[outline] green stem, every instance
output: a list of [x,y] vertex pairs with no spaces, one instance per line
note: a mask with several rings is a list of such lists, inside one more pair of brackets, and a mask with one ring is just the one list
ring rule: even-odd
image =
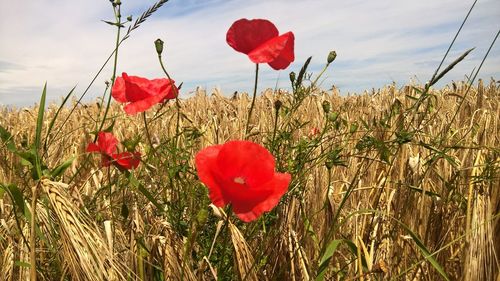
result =
[[[177,111],[176,122],[176,128],[175,133],[174,146],[176,149],[177,145],[179,136],[180,116],[180,104],[179,102],[177,88],[176,89],[174,84],[174,86],[176,107]],[[158,54],[158,57],[160,65],[163,71],[166,75],[168,79],[172,81],[172,80],[165,67],[162,60],[161,54]]]
[[331,189],[331,168],[327,168],[328,172],[328,178],[327,183],[328,181],[327,189],[327,193],[325,198],[324,207],[326,207],[329,202],[329,196]]
[[259,64],[256,64],[255,74],[255,78],[253,95],[251,105],[248,114],[248,116],[245,131],[245,137],[246,139],[249,132],[249,126],[251,119],[252,114],[254,107],[256,98],[257,88],[258,78]]
[[271,143],[273,153],[274,151],[275,145],[275,141],[277,130],[278,121],[279,113],[279,109],[276,109],[275,112],[275,117],[273,131],[272,141]]
[[31,225],[30,234],[30,281],[37,281],[36,266],[36,244],[35,246],[36,240],[36,233],[35,229],[36,219],[36,208],[37,194],[37,190],[40,184],[40,179],[37,184],[32,188],[32,192],[31,213],[31,218],[30,227]]
[[[104,125],[110,107],[112,94],[112,87],[114,84],[116,76],[117,65],[118,55],[118,49],[120,44],[121,18],[120,5],[118,5],[117,8],[114,8],[116,22],[117,24],[117,32],[115,48],[114,57],[113,72],[111,80],[111,88],[106,107],[104,115],[98,130],[98,132],[101,131]],[[97,139],[97,133],[94,139],[94,143]]]
[[146,113],[144,112],[142,112],[142,115],[144,123],[144,127],[149,144],[154,154],[155,150],[156,149],[154,149],[150,133],[148,127],[146,116]]
[[330,64],[328,63],[327,63],[319,74],[312,83],[311,86],[313,88],[315,87],[319,79],[324,73],[326,71]]

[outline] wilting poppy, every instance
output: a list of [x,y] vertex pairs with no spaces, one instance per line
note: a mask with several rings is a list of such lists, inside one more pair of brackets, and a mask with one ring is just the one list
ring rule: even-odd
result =
[[178,90],[175,85],[175,81],[164,78],[150,80],[148,79],[136,76],[129,76],[124,72],[121,77],[117,77],[113,86],[111,94],[118,102],[125,103],[124,109],[127,114],[131,115],[148,110],[152,106],[163,101],[176,98],[178,93]]
[[274,208],[287,190],[292,176],[287,173],[276,173],[275,168],[275,161],[271,153],[261,145],[248,141],[230,141],[222,145],[210,146],[198,152],[195,158],[197,172],[200,179],[209,189],[209,197],[214,205],[221,207],[227,204],[231,204],[235,213],[241,220],[248,222],[257,219],[261,214]]
[[102,159],[101,164],[103,167],[107,167],[113,164],[120,169],[128,170],[134,168],[138,166],[140,162],[140,156],[142,155],[138,152],[126,152],[116,153],[118,141],[115,136],[111,133],[107,132],[98,132],[97,144],[93,143],[88,144],[86,151],[89,152],[97,152],[101,154]]
[[294,33],[288,32],[280,35],[274,24],[267,20],[261,19],[255,19],[251,20],[245,19],[240,19],[232,24],[227,33],[226,38],[227,43],[234,49],[239,52],[246,54],[253,63],[268,63],[273,69],[278,70],[287,68],[294,59]]

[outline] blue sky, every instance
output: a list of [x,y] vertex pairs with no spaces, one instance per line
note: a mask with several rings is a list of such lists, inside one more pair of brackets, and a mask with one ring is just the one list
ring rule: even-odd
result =
[[[288,73],[299,69],[308,56],[313,56],[310,70],[319,73],[330,50],[337,50],[338,57],[325,74],[322,86],[327,89],[334,85],[345,94],[382,87],[393,82],[400,86],[412,81],[424,83],[430,79],[473,1],[453,0],[405,0],[351,1],[321,0],[171,0],[136,30],[122,46],[117,71],[152,78],[164,76],[157,61],[153,41],[160,37],[165,43],[164,57],[169,72],[177,82],[184,82],[182,96],[187,97],[199,86],[209,90],[219,88],[228,95],[236,91],[252,91],[255,67],[245,55],[236,52],[225,43],[225,34],[231,23],[240,18],[264,18],[273,21],[280,32],[294,31],[296,61],[288,69],[278,72],[265,65],[261,67],[259,89],[289,86]],[[54,0],[16,1],[0,0],[0,101],[0,105],[28,106],[38,101],[44,82],[48,82],[48,99],[57,102],[76,84],[76,96],[80,95],[114,47],[114,29],[100,20],[113,20],[110,3],[106,0]],[[478,65],[500,27],[500,0],[479,0],[449,56],[448,64],[468,48],[477,47],[474,51],[445,77],[439,86],[462,79]],[[497,41],[480,73],[481,79],[500,78],[500,48]],[[122,15],[132,15],[134,19],[155,2],[122,0]],[[86,101],[102,95],[104,83],[112,74],[108,66],[88,93]]]

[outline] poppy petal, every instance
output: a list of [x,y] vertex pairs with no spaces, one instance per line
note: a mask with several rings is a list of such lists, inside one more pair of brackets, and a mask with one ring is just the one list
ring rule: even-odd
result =
[[[122,103],[127,102],[126,95],[126,91],[125,82],[123,78],[122,77],[118,77],[116,78],[111,91],[111,94],[115,100]],[[127,73],[122,73],[122,76],[125,76],[126,74]]]
[[144,78],[135,76],[129,76],[123,73],[123,77],[125,84],[126,89],[125,94],[126,100],[129,102],[134,102],[142,100],[148,98],[154,94],[150,93],[150,88],[154,88],[150,81]]
[[[251,61],[255,63],[268,63],[272,62],[278,58],[278,57],[282,56],[282,60],[286,61],[286,59],[290,60],[288,64],[294,59],[293,51],[294,37],[293,33],[289,32],[279,36],[271,39],[260,45],[249,53],[248,55]],[[282,55],[283,51],[287,52]]]
[[226,35],[226,41],[231,47],[237,51],[245,54],[249,53],[260,45],[272,38],[273,38],[279,35],[277,28],[270,21],[262,19],[255,19],[251,20],[245,19],[240,19],[232,24]]
[[268,181],[273,177],[275,164],[274,158],[270,152],[262,146],[250,141],[229,141],[223,145],[217,158],[217,164],[221,171],[224,179],[228,181],[233,181],[237,178],[241,178],[250,187],[258,186]]
[[86,149],[86,152],[100,152],[100,150],[99,146],[94,143],[89,143]]
[[164,78],[150,80],[148,79],[136,76],[130,76],[123,72],[121,77],[117,77],[112,89],[112,96],[119,102],[126,103],[125,108],[126,113],[130,115],[145,111],[154,105],[169,99],[177,98],[178,90],[174,83],[176,81]]
[[118,141],[114,136],[112,133],[106,132],[99,132],[97,142],[101,153],[104,153],[108,155],[112,155],[116,150],[116,147],[118,143]]
[[277,58],[272,61],[268,63],[273,69],[278,70],[286,69],[294,60],[295,59],[294,54],[294,34],[291,32],[289,32],[279,37],[281,37],[285,36],[289,38],[286,41],[285,47],[282,49]]
[[227,204],[222,195],[222,189],[218,182],[217,176],[215,175],[214,170],[216,166],[217,157],[223,145],[213,145],[215,146],[210,146],[198,152],[195,157],[195,163],[198,174],[199,179],[206,185],[209,190],[209,197],[213,204],[219,207],[222,207]]
[[279,202],[281,197],[285,194],[288,189],[289,184],[291,180],[291,175],[286,173],[276,173],[272,180],[262,186],[262,190],[272,190],[272,194],[267,197],[264,201],[259,202],[253,206],[250,210],[243,208],[239,205],[234,204],[234,212],[242,221],[247,222],[253,221],[259,217],[265,212],[272,210]]
[[142,99],[132,101],[124,107],[125,112],[129,115],[133,115],[142,112],[146,111],[154,105],[168,99],[172,99],[177,96],[178,90],[176,86],[172,86],[174,82],[173,80],[163,79],[155,79],[160,81],[155,85],[150,85],[151,92],[155,92],[155,94],[148,95],[148,96]]
[[132,153],[130,152],[121,152],[123,153],[114,154],[112,157],[116,164],[121,167],[128,170],[137,168],[140,162],[141,153],[137,152]]
[[134,102],[132,102],[128,104],[124,107],[124,111],[129,115],[134,115],[138,113],[146,111],[154,105],[158,103],[163,99],[166,97],[159,95],[155,96],[152,96],[145,99]]

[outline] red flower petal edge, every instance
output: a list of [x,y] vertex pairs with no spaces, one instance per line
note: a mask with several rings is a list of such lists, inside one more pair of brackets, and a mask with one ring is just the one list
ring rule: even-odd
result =
[[232,24],[226,35],[226,41],[232,48],[239,52],[246,54],[253,63],[268,63],[273,69],[278,70],[287,68],[294,59],[294,35],[291,31],[280,36],[277,29],[270,21],[262,19],[255,19],[251,20],[241,19]]
[[258,218],[265,212],[272,210],[278,203],[287,190],[291,179],[290,173],[275,173],[275,160],[269,151],[260,145],[249,141],[240,141],[236,140],[220,145],[210,146],[198,152],[195,158],[197,172],[200,179],[209,189],[209,197],[214,205],[221,207],[227,204],[232,204],[234,212],[242,221],[249,222]]
[[118,167],[120,168],[120,167],[126,170],[134,169],[137,168],[140,162],[141,155],[140,152],[133,152],[135,153],[127,152],[123,152],[116,154],[112,155],[112,157]]
[[148,79],[136,76],[129,76],[124,72],[121,77],[116,77],[111,93],[115,100],[121,103],[125,103],[124,110],[129,115],[133,115],[147,110],[154,105],[163,102],[167,100],[176,98],[178,94],[178,90],[174,83],[175,81],[163,78],[150,80]]
[[111,133],[107,132],[99,132],[98,134],[97,143],[89,143],[86,150],[88,152],[96,152],[101,154],[101,165],[106,168],[112,164],[116,166],[122,170],[127,170],[135,168],[139,165],[141,156],[140,152],[126,152],[116,153],[118,141],[115,136]]

